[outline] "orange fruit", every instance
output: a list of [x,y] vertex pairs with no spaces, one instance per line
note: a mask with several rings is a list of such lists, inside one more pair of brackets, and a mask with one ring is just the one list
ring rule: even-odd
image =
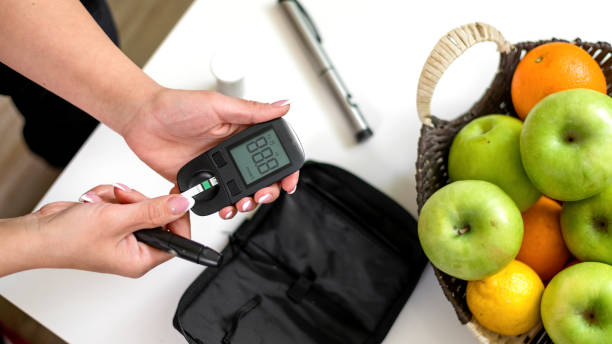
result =
[[519,63],[512,78],[511,89],[512,102],[519,117],[524,120],[533,106],[549,94],[573,88],[585,88],[606,93],[606,80],[600,66],[585,50],[573,44],[561,42],[554,42],[540,45],[528,52]]
[[527,332],[540,322],[540,303],[542,294],[544,290],[544,286],[538,275],[527,265],[514,259],[505,268],[493,275],[482,280],[468,281],[466,292],[466,299],[468,307],[478,322],[484,327],[495,332],[506,335],[516,335]]
[[564,268],[570,256],[570,252],[566,246],[562,235],[560,223],[560,215],[562,208],[558,203],[549,198],[542,196],[532,207],[522,213],[524,228],[524,233],[522,245],[516,259],[521,261],[533,268],[543,281],[548,280]]

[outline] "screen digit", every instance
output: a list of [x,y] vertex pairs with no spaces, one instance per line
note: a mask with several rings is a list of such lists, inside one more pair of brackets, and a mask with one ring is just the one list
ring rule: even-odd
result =
[[279,164],[276,158],[272,158],[267,161],[266,164],[268,168],[269,169],[273,169],[277,167],[278,167]]
[[252,159],[256,164],[260,162],[265,158],[261,151],[257,153],[252,155]]
[[257,139],[256,143],[258,148],[265,147],[268,143],[265,137],[261,137]]
[[250,153],[252,153],[258,149],[258,147],[255,141],[248,143],[247,147],[247,151]]
[[257,165],[257,168],[260,174],[265,174],[269,169],[269,168],[266,163],[261,163],[263,164]]
[[263,154],[263,158],[266,159],[273,155],[273,153],[270,147],[268,147],[264,149],[261,153]]

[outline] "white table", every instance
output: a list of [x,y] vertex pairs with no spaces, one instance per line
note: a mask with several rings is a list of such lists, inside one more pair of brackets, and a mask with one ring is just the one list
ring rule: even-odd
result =
[[[286,116],[298,133],[309,158],[334,163],[355,173],[385,192],[416,216],[415,170],[416,148],[420,125],[416,117],[415,92],[420,70],[434,43],[450,29],[469,22],[484,21],[497,27],[510,42],[557,37],[571,39],[579,36],[586,40],[611,40],[609,26],[609,7],[605,1],[589,5],[588,15],[577,14],[571,6],[556,2],[553,16],[546,1],[399,1],[303,0],[322,33],[325,47],[374,129],[372,141],[356,146],[339,108],[323,83],[316,75],[296,33],[274,0],[197,0],[191,7],[148,63],[145,71],[164,86],[189,89],[211,89],[214,82],[207,66],[214,51],[228,45],[241,48],[250,66],[246,81],[246,98],[269,102],[290,97],[293,102],[290,113]],[[137,280],[109,275],[71,270],[43,269],[18,273],[0,279],[0,293],[27,313],[70,343],[181,343],[185,340],[172,328],[171,321],[180,296],[202,270],[200,266],[174,258]],[[76,200],[82,192],[97,184],[122,182],[149,195],[165,195],[171,186],[136,158],[119,136],[104,126],[100,125],[42,200],[41,204],[63,200]],[[458,322],[450,305],[444,298],[429,266],[385,341],[389,344],[412,343],[476,343],[476,339]],[[449,118],[465,111],[480,95],[492,78],[498,59],[493,44],[487,43],[472,49],[454,64],[442,80],[434,97],[433,112]],[[222,221],[217,216],[202,217],[192,216],[193,238],[222,250],[229,233],[241,223],[241,216],[232,221]]]

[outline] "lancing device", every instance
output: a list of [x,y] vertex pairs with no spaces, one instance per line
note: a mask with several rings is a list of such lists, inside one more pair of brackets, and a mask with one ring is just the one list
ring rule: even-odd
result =
[[315,61],[318,74],[326,80],[355,132],[355,137],[358,142],[363,142],[372,136],[373,132],[366,121],[357,104],[353,101],[352,96],[323,48],[321,37],[313,21],[300,3],[296,0],[279,0],[279,2],[294,25],[302,38],[307,48],[313,56]]
[[155,248],[162,250],[189,261],[199,264],[212,267],[216,267],[221,264],[223,256],[211,248],[189,239],[183,237],[162,229],[160,226],[156,228],[145,229],[134,232],[135,237],[140,241]]

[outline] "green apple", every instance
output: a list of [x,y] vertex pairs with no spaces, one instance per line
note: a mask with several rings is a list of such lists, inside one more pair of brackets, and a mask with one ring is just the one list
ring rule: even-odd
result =
[[485,278],[499,271],[512,261],[519,252],[523,235],[523,221],[519,210],[512,199],[496,185],[485,181],[473,180],[452,182],[437,191],[427,200],[421,210],[418,222],[418,231],[419,239],[425,253],[434,266],[452,276],[466,280],[476,280]]
[[552,341],[557,344],[568,344],[572,343],[589,344],[612,344],[612,266],[597,262],[583,262],[567,268],[558,273],[550,282],[544,291],[541,303],[541,313],[543,324]]
[[521,121],[510,116],[493,114],[481,117],[470,122],[456,135],[450,148],[448,168],[450,181],[475,179],[488,181],[498,186],[512,198],[521,211],[525,211],[538,201],[541,194],[530,181],[523,168],[520,153],[520,137],[522,125]]
[[523,165],[527,174],[535,186],[548,197],[558,200],[573,201],[584,199],[596,194],[612,183],[612,98],[596,91],[584,89],[572,89],[548,95],[532,108],[523,125],[520,141],[520,149]]
[[608,186],[600,193],[594,196],[584,200],[564,203],[561,215],[561,226],[564,239],[568,248],[573,255],[580,260],[585,261],[597,261],[612,264],[612,186]]

